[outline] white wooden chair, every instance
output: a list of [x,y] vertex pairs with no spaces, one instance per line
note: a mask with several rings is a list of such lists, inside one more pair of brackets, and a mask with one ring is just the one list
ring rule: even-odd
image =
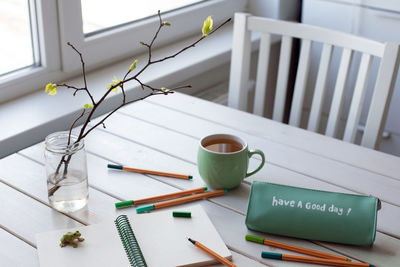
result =
[[248,101],[249,74],[251,51],[251,32],[259,32],[261,35],[254,96],[253,113],[263,115],[266,90],[268,76],[268,66],[270,55],[271,36],[281,36],[281,44],[279,62],[276,80],[275,98],[273,102],[272,120],[283,121],[287,91],[287,87],[292,45],[294,39],[302,40],[294,87],[293,97],[290,110],[289,124],[300,127],[307,82],[309,76],[311,48],[313,42],[322,43],[322,49],[308,121],[307,130],[318,131],[321,118],[321,112],[325,96],[327,77],[331,63],[333,47],[343,48],[325,132],[326,135],[338,138],[338,125],[346,92],[346,86],[353,53],[358,52],[362,54],[348,115],[343,134],[343,140],[354,143],[366,92],[367,83],[373,57],[380,57],[380,65],[369,109],[364,132],[361,141],[362,146],[377,149],[381,138],[398,68],[399,56],[399,45],[394,43],[383,43],[349,34],[304,24],[257,17],[246,13],[236,13],[234,21],[234,33],[229,86],[228,105],[241,110],[246,110]]

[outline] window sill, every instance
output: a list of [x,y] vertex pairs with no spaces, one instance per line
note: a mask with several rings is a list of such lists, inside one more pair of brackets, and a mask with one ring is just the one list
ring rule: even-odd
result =
[[[72,122],[80,113],[84,104],[89,103],[89,99],[80,92],[74,98],[72,89],[58,89],[58,94],[52,97],[45,94],[42,89],[34,93],[0,105],[0,124],[3,128],[0,132],[0,158],[44,140],[45,136],[56,131],[67,130]],[[195,48],[186,51],[175,58],[149,67],[141,76],[141,81],[156,87],[168,87],[191,78],[221,65],[229,62],[232,40],[232,23],[198,44]],[[133,61],[131,58],[101,69],[90,72],[87,76],[88,85],[95,99],[99,99],[105,91],[105,87],[110,83],[114,75],[121,77]],[[159,49],[152,54],[153,58],[162,57],[173,53],[199,37],[193,37]],[[96,117],[108,112],[121,101],[121,93],[111,95],[98,110]],[[136,97],[144,93],[136,83],[126,83],[125,88],[128,100]],[[81,76],[66,82],[72,85],[80,86],[82,82]],[[147,58],[146,54],[138,57],[139,62],[138,69],[140,68],[140,62],[145,62]]]

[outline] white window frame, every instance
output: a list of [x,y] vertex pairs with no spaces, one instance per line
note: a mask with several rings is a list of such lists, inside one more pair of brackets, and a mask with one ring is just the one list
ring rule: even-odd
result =
[[[158,24],[158,16],[145,19],[109,30],[105,32],[85,37],[82,28],[83,28],[81,2],[80,0],[69,0],[67,1],[61,1],[59,6],[61,35],[62,65],[64,71],[73,71],[80,68],[80,63],[73,54],[76,53],[65,44],[70,42],[83,51],[85,55],[85,63],[89,66],[96,66],[105,62],[111,62],[121,58],[146,52],[146,47],[139,45],[140,41],[149,41],[153,36]],[[201,24],[207,16],[213,15],[216,23],[220,22],[229,17],[232,17],[234,12],[240,10],[244,10],[247,1],[241,0],[208,0],[173,11],[162,14],[162,19],[170,22],[174,26],[170,29],[165,29],[160,34],[157,40],[157,46],[165,45],[179,39],[192,35],[197,32],[201,35]],[[110,12],[117,12],[117,8]],[[72,12],[76,16],[69,16]]]
[[[31,0],[31,5],[35,7],[35,26],[31,28],[38,33],[38,46],[40,66],[26,68],[0,77],[0,103],[40,89],[48,82],[60,81],[80,74],[81,64],[76,54],[66,43],[70,42],[84,54],[85,66],[88,71],[146,51],[144,47],[140,45],[139,41],[147,41],[151,39],[157,26],[158,18],[154,17],[148,18],[87,37],[83,35],[81,0]],[[162,15],[163,19],[172,23],[171,31],[165,31],[160,34],[156,48],[201,32],[201,22],[208,16],[212,15],[216,24],[229,17],[233,17],[234,12],[246,10],[248,0],[211,0],[202,2],[174,11]]]
[[40,63],[40,66],[32,66],[0,76],[0,103],[24,94],[37,90],[39,84],[43,85],[43,81],[48,80],[51,78],[57,78],[55,74],[60,68],[61,63],[60,56],[60,51],[58,27],[57,6],[55,1],[37,0],[30,0],[30,6],[33,43],[37,44],[32,48],[36,51],[35,59]]

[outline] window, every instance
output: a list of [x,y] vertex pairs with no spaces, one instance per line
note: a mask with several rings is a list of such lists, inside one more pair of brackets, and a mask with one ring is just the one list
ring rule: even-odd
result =
[[[154,0],[141,1],[121,0],[117,0],[100,2],[96,0],[82,0],[81,3],[82,10],[83,30],[85,36],[108,29],[112,27],[136,21],[153,16],[154,16],[155,12],[154,8],[156,7],[164,13],[182,7],[202,1],[200,0],[184,0],[176,1]],[[110,12],[110,10],[117,10],[117,7],[124,7],[118,9],[118,12]]]
[[[156,47],[165,45],[194,34],[200,31],[201,27],[200,23],[209,15],[213,16],[215,23],[221,22],[228,17],[232,17],[234,12],[244,10],[248,0],[185,0],[165,1],[161,0],[143,1],[119,0],[107,1],[85,0],[3,0],[1,5],[9,5],[16,4],[20,5],[13,11],[19,14],[24,33],[21,34],[22,42],[1,42],[10,47],[0,50],[14,49],[15,53],[20,59],[13,57],[1,62],[0,77],[0,103],[40,88],[49,81],[57,81],[66,79],[80,74],[80,63],[75,54],[66,43],[71,42],[84,54],[86,66],[88,70],[113,63],[120,59],[144,53],[146,49],[138,43],[149,40],[155,31],[158,19],[156,15],[157,9],[161,10],[163,19],[168,21],[172,24],[171,31],[160,34]],[[0,30],[5,26],[11,35],[17,32],[11,28],[11,24],[9,20],[4,23],[4,15],[0,20]],[[133,2],[136,11],[131,11]],[[5,10],[9,16],[13,13]],[[6,55],[13,55],[8,51]]]
[[0,57],[3,62],[0,66],[0,75],[3,75],[12,71],[33,65],[35,63],[31,28],[29,6],[29,1],[25,0],[4,0],[0,2],[0,31],[2,34],[2,42],[0,42]]

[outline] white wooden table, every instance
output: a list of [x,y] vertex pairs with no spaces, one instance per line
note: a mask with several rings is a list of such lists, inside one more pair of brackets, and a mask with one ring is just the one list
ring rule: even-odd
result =
[[[265,152],[268,161],[261,171],[245,180],[238,188],[221,197],[198,201],[206,211],[233,255],[233,261],[239,266],[308,266],[306,264],[260,259],[261,250],[289,253],[282,250],[245,241],[244,237],[246,233],[261,235],[248,230],[244,224],[251,181],[256,180],[332,191],[373,195],[382,199],[382,208],[378,214],[378,228],[375,242],[372,247],[358,247],[288,238],[270,235],[262,236],[272,239],[319,250],[344,255],[355,260],[365,261],[380,266],[400,266],[400,158],[350,144],[205,101],[178,93],[168,96],[157,96],[131,105],[113,115],[106,123],[107,129],[100,128],[92,132],[85,141],[88,157],[90,193],[88,208],[67,216],[48,207],[43,154],[44,144],[40,143],[0,160],[0,266],[39,266],[36,248],[35,233],[111,220],[121,213],[135,214],[135,209],[115,210],[114,203],[123,200],[136,199],[205,185],[197,172],[196,159],[199,138],[212,133],[229,133],[238,135],[249,142],[249,148],[259,148]],[[144,168],[193,174],[192,181],[115,171],[107,169],[107,163],[115,163]],[[259,159],[251,159],[251,169],[258,165]]]

